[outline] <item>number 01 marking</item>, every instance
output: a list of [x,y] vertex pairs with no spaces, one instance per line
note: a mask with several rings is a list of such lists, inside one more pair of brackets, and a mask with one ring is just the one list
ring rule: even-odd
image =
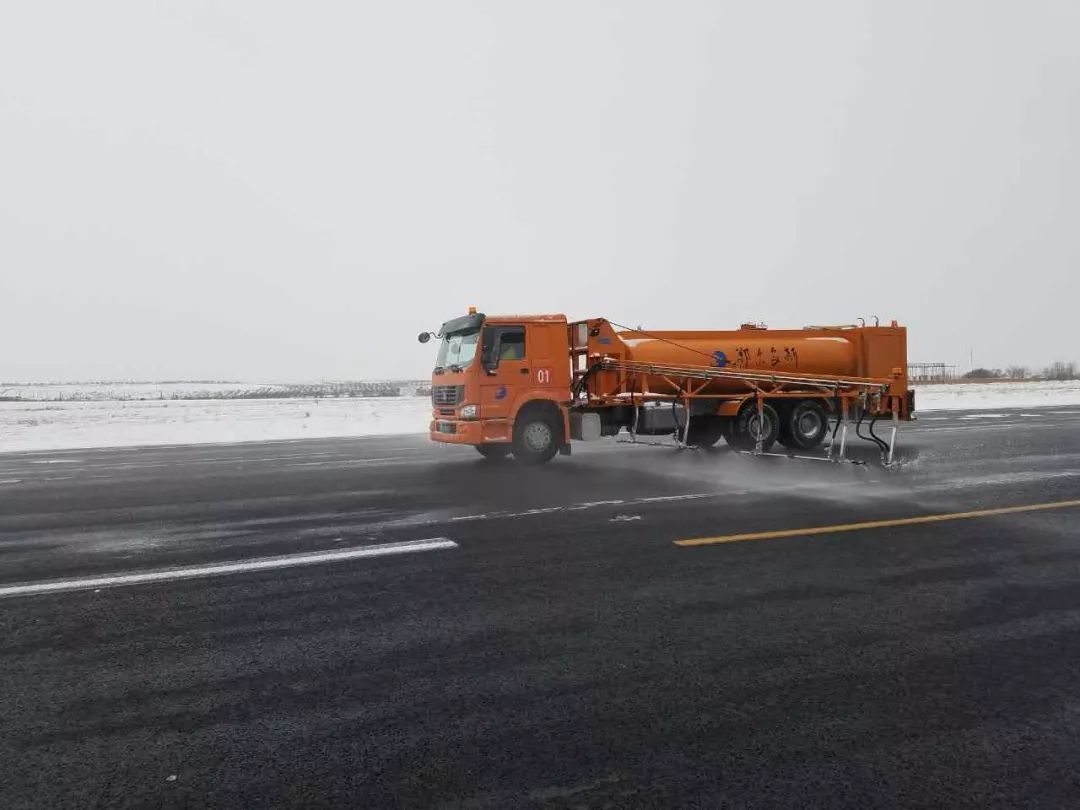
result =
[[538,384],[551,384],[551,370],[548,368],[539,368],[536,375]]

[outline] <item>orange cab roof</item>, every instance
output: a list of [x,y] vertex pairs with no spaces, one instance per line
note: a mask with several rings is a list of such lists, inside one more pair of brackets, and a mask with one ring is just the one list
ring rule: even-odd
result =
[[485,321],[497,323],[510,322],[524,322],[522,321],[534,322],[538,321],[545,322],[566,322],[566,316],[563,314],[512,314],[510,315],[485,315]]

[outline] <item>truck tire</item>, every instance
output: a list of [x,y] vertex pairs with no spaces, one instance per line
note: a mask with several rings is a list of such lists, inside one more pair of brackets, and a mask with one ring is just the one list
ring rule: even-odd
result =
[[534,465],[549,462],[556,454],[563,441],[561,424],[556,421],[555,414],[545,408],[527,408],[515,419],[512,445],[515,460],[521,464]]
[[[742,406],[725,431],[724,436],[726,440],[735,450],[752,450],[756,448],[758,415],[756,401],[750,400]],[[767,403],[763,403],[762,411],[764,422],[764,429],[762,437],[762,451],[768,451],[776,441],[779,429],[779,418],[775,409]]]
[[509,456],[511,449],[510,444],[496,443],[490,444],[475,445],[477,452],[487,460],[496,461],[500,461],[505,459]]
[[694,447],[707,448],[714,446],[724,434],[724,417],[714,416],[691,417],[687,439],[687,444]]
[[789,400],[778,401],[776,408],[779,418],[779,422],[777,442],[783,446],[790,449],[799,449],[794,443],[792,439],[790,425],[790,418],[793,407],[793,402]]
[[808,399],[798,401],[785,411],[782,417],[781,434],[781,443],[790,448],[804,450],[813,449],[821,444],[828,432],[829,420],[824,408],[818,401]]

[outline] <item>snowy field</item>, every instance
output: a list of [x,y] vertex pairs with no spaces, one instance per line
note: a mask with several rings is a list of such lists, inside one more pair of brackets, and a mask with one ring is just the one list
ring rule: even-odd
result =
[[0,402],[0,452],[97,447],[211,443],[426,432],[432,411],[428,397],[400,397],[396,398],[127,401],[55,402]]
[[1065,381],[998,382],[986,383],[957,383],[916,386],[916,411],[1015,408],[1027,408],[1072,405],[1080,405],[1080,380]]
[[[0,452],[98,447],[212,443],[426,432],[430,417],[430,401],[426,396],[387,398],[212,400],[85,401],[43,402],[0,402]],[[1080,381],[1066,382],[997,383],[932,385],[917,388],[916,399],[919,413],[935,410],[1030,408],[1043,406],[1080,405]]]

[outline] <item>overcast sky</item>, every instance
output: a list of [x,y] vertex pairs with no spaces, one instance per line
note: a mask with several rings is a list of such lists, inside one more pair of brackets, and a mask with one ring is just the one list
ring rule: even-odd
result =
[[435,353],[414,336],[475,305],[487,312],[553,311],[662,328],[732,328],[751,318],[780,328],[878,315],[910,326],[910,359],[994,366],[1080,358],[1080,2],[928,0],[924,2],[486,2],[150,2],[42,2],[4,2],[0,20],[0,380],[229,378],[249,380],[426,376]]

